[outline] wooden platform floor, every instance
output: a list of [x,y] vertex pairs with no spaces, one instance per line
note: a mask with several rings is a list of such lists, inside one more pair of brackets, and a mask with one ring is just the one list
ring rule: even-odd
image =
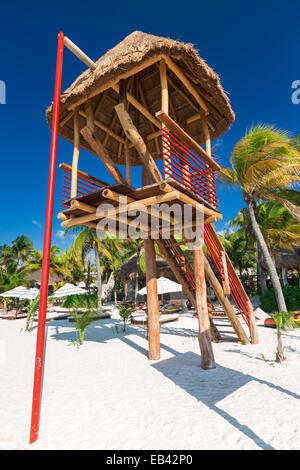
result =
[[[170,178],[162,182],[135,189],[128,185],[117,183],[99,189],[64,201],[67,208],[59,213],[58,218],[63,220],[62,225],[63,227],[77,224],[76,219],[84,216],[88,216],[88,221],[78,221],[78,225],[87,225],[92,226],[98,222],[99,218],[96,217],[96,210],[99,205],[104,204],[110,204],[115,207],[119,206],[118,200],[108,197],[106,193],[110,193],[128,197],[128,202],[139,201],[143,204],[148,198],[156,198],[159,205],[160,198],[171,192],[175,197],[165,202],[169,206],[175,203],[182,206],[182,215],[184,214],[183,207],[187,202],[187,198],[191,201],[192,209],[192,219],[190,219],[191,224],[196,223],[196,209],[202,207],[201,211],[204,212],[204,222],[214,216],[217,220],[222,218],[220,211],[209,204],[198,195],[174,180]],[[135,218],[128,216],[128,224]],[[183,216],[180,220],[177,218],[178,222],[183,223]],[[79,208],[76,202],[81,203]],[[93,210],[95,216],[93,219]],[[153,201],[154,205],[157,202]]]

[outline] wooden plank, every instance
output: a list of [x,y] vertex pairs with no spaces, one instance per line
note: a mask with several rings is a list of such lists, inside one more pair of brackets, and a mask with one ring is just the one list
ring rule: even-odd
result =
[[117,183],[126,183],[125,179],[117,167],[114,161],[113,161],[95,133],[91,131],[89,127],[85,126],[80,132],[84,138],[88,143],[93,150],[99,157],[102,161],[108,171]]
[[160,358],[160,335],[159,312],[159,307],[157,289],[156,259],[156,255],[154,247],[154,241],[150,239],[145,239],[144,243],[145,255],[146,274],[147,296],[148,322],[149,357],[150,360],[156,360]]
[[212,369],[216,367],[214,357],[211,341],[210,326],[207,304],[207,295],[204,268],[204,254],[200,244],[194,251],[193,258],[194,256],[194,276],[196,300],[199,330],[198,338],[201,354],[201,367],[204,369]]
[[191,150],[195,151],[202,159],[206,163],[214,170],[220,170],[221,166],[211,158],[207,152],[191,137],[187,133],[169,116],[162,110],[158,112],[157,111],[156,115],[166,126],[170,131],[177,135],[177,137],[181,139],[184,144],[188,146]]
[[128,139],[131,141],[138,152],[145,166],[149,168],[154,182],[158,182],[163,180],[161,175],[150,152],[149,151],[143,139],[134,125],[129,115],[125,109],[124,105],[125,104],[121,103],[114,107],[118,115],[121,124]]

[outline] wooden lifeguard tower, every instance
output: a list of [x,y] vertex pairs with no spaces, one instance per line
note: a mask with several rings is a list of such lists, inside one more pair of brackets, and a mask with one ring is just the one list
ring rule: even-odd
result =
[[[116,232],[124,233],[124,212],[126,212],[125,233],[133,218],[129,211],[143,206],[147,216],[146,223],[139,229],[144,233],[150,232],[152,216],[156,217],[156,230],[153,238],[145,237],[146,270],[149,343],[149,359],[160,358],[159,319],[154,241],[170,266],[176,278],[198,312],[201,365],[206,369],[215,367],[211,340],[218,341],[220,335],[207,311],[206,280],[210,284],[223,307],[239,340],[246,345],[250,340],[227,297],[229,293],[249,329],[251,343],[259,342],[251,303],[212,224],[221,218],[214,176],[221,166],[212,158],[211,141],[225,133],[234,119],[234,114],[217,75],[198,55],[195,49],[188,44],[135,31],[94,63],[67,38],[59,37],[58,70],[61,65],[63,44],[85,63],[89,68],[60,96],[60,75],[57,79],[54,103],[47,109],[47,119],[52,132],[52,156],[56,151],[57,133],[75,145],[71,164],[63,163],[59,166],[64,172],[62,199],[63,210],[58,214],[62,226],[83,225],[96,228],[100,220],[113,214],[107,211],[104,216],[98,208],[109,203],[115,208]],[[156,205],[162,203],[168,206],[175,203],[182,207],[187,204],[192,210],[188,228],[195,228],[198,212],[202,213],[202,235],[210,255],[210,263],[205,256],[200,243],[194,245],[190,252],[181,248],[187,240],[182,229],[180,242],[175,235],[185,222],[171,215],[170,236],[164,237],[164,211],[157,211]],[[92,177],[78,167],[80,147],[100,158],[115,184],[108,184],[96,175]],[[142,166],[141,181],[137,188],[132,186],[132,174],[137,166]],[[119,202],[126,195],[126,206],[120,209]],[[120,172],[120,166],[125,166],[126,172]],[[219,273],[219,280],[215,273],[216,269]]]

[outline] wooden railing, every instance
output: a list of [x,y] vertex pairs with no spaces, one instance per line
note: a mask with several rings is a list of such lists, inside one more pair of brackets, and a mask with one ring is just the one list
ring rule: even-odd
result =
[[[82,171],[77,170],[77,196],[79,196],[98,189],[110,185]],[[72,172],[72,168],[69,164],[62,163],[59,166],[63,171],[62,200],[61,205],[65,207],[70,207],[65,201],[71,198],[71,190]]]

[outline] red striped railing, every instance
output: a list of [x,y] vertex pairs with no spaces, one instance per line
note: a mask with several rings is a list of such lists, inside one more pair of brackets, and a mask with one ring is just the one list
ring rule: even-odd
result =
[[[96,190],[105,186],[107,186],[107,184],[80,171],[78,171],[77,178],[77,196],[80,196]],[[71,166],[64,164],[62,164],[61,167],[63,171],[62,198],[61,205],[65,207],[69,207],[67,200],[71,198],[71,185],[72,175]]]
[[165,129],[162,129],[162,153],[164,161],[164,171],[166,176],[172,178],[192,191],[196,193],[206,202],[215,208],[219,206],[216,190],[215,177],[215,171],[208,166],[200,157],[190,150],[176,137]]
[[[230,289],[230,294],[242,317],[246,323],[248,327],[250,326],[249,319],[249,309],[245,295],[239,285],[236,274],[233,267],[231,263],[227,263],[227,268],[229,285]],[[203,235],[204,241],[215,264],[219,272],[223,282],[226,282],[225,275],[225,270],[222,257],[222,250],[220,241],[216,238],[217,236],[210,226],[207,223],[204,227]]]

